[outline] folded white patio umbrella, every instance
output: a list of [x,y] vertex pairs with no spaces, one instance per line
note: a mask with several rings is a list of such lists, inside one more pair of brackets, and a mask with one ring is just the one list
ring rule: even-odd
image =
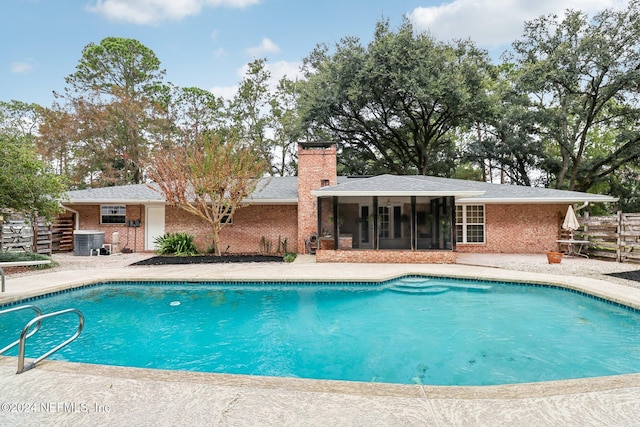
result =
[[574,231],[578,229],[580,225],[576,216],[572,205],[569,205],[567,211],[562,227],[564,229],[570,231],[570,238],[573,239],[573,235]]

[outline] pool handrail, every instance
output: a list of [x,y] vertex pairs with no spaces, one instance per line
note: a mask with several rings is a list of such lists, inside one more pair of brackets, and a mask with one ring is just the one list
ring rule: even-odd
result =
[[[17,375],[35,367],[36,364],[67,345],[76,339],[82,331],[84,326],[84,314],[79,310],[74,308],[71,308],[37,316],[26,324],[22,331],[19,339],[18,366]],[[28,331],[34,323],[38,323],[45,319],[65,314],[74,313],[79,317],[79,325],[77,331],[69,338],[60,344],[39,357],[35,360],[30,362],[25,365],[24,360],[26,339],[34,333],[27,334]]]
[[18,261],[0,262],[0,282],[1,284],[0,288],[0,292],[5,293],[5,283],[6,279],[5,274],[3,267],[16,267],[31,266],[51,264],[52,260],[34,260],[32,261]]
[[[7,309],[0,311],[0,315],[6,314],[27,309],[31,309],[36,313],[36,317],[42,316],[42,312],[38,306],[32,305],[21,305],[23,306],[18,306]],[[4,348],[0,349],[0,355],[19,344],[20,338]],[[35,334],[38,331],[42,324],[42,322],[38,321],[36,326],[33,331],[25,337],[28,338]]]

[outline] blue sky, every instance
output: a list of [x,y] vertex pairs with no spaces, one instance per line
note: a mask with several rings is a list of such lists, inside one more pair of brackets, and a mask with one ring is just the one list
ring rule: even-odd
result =
[[219,95],[230,96],[243,76],[246,64],[255,58],[266,57],[274,80],[284,75],[295,77],[303,58],[319,43],[331,44],[346,36],[357,36],[365,43],[371,40],[376,21],[387,17],[396,28],[406,15],[418,29],[428,30],[440,40],[447,41],[457,38],[470,38],[497,56],[522,34],[524,22],[549,13],[562,14],[568,8],[577,9],[590,13],[627,2],[619,0],[341,0],[306,1],[302,0],[5,0],[0,7],[3,23],[0,27],[0,101],[18,100],[50,106],[53,100],[52,91],[62,91],[65,85],[64,77],[74,72],[84,46],[110,36],[137,39],[155,52],[167,72],[166,81],[181,86],[195,86],[210,90]]

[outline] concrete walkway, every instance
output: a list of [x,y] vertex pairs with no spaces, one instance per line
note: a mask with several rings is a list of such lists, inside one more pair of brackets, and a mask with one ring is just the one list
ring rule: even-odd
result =
[[[16,357],[0,357],[0,425],[240,425],[351,426],[454,425],[615,426],[636,425],[640,415],[640,375],[633,375],[531,384],[483,387],[440,387],[309,380],[165,371],[46,361],[24,374],[16,375]],[[405,274],[423,274],[459,277],[476,277],[513,281],[556,283],[640,307],[640,289],[589,277],[535,273],[472,265],[315,264],[312,258],[301,258],[293,264],[267,264],[130,267],[126,266],[134,258],[109,258],[110,265],[105,268],[106,259],[74,268],[36,274],[8,276],[7,292],[0,296],[0,303],[19,300],[25,297],[104,280],[372,280],[382,280]]]

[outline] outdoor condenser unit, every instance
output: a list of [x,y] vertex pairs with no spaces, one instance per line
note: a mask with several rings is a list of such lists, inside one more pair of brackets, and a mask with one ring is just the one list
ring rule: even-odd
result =
[[79,256],[90,256],[94,250],[99,250],[104,245],[104,232],[91,230],[76,230],[74,233],[74,255]]

